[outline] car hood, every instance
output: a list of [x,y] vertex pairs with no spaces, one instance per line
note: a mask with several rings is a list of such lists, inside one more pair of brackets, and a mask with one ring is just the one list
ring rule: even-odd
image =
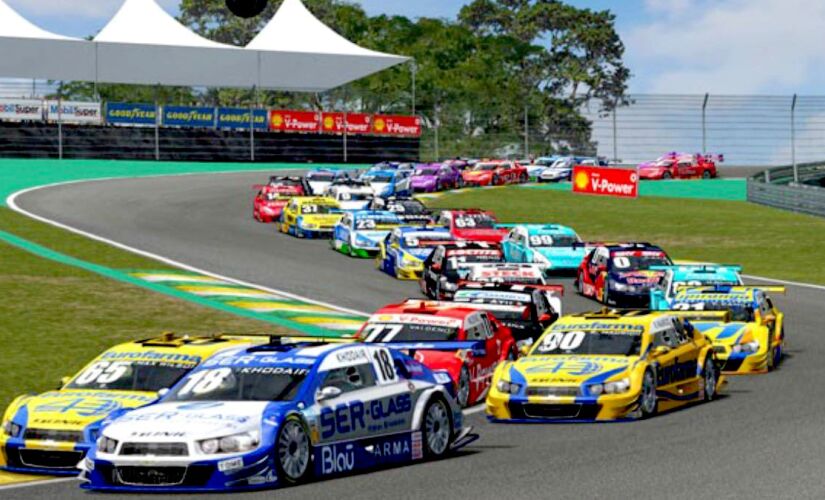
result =
[[556,386],[561,385],[578,386],[586,382],[594,383],[611,379],[615,377],[620,378],[639,359],[635,357],[598,355],[531,355],[520,359],[511,365],[510,373],[512,382],[525,383],[530,386]]
[[494,172],[490,171],[468,171],[463,173],[464,177],[475,178],[475,177],[479,177],[492,176]]
[[457,229],[453,232],[455,236],[461,239],[472,241],[500,243],[509,232],[505,229]]
[[259,430],[265,412],[269,413],[284,404],[265,402],[179,402],[158,404],[136,410],[121,416],[105,427],[104,433],[107,437],[120,441],[176,441],[182,439],[206,439],[225,436],[248,431]]
[[26,427],[51,429],[72,430],[81,430],[90,424],[100,421],[116,410],[136,408],[154,402],[157,397],[155,393],[148,392],[71,390],[49,391],[33,397],[25,401],[25,411],[27,415]]
[[416,176],[411,178],[411,184],[422,184],[433,183],[438,179],[438,175],[422,175]]
[[344,214],[318,214],[312,215],[306,215],[300,216],[303,222],[306,223],[326,225],[333,225],[337,223],[341,218]]
[[616,282],[632,285],[641,286],[652,286],[658,284],[665,273],[662,271],[647,271],[637,271],[619,272],[611,273],[610,278]]
[[356,238],[364,238],[376,244],[380,242],[385,240],[387,236],[392,230],[363,230],[361,231],[356,231]]
[[664,169],[666,167],[659,165],[657,165],[656,162],[646,162],[639,164],[637,168],[640,170],[651,170],[656,171]]
[[747,334],[751,331],[751,327],[756,325],[743,322],[732,322],[728,323],[722,322],[698,321],[691,321],[691,324],[699,331],[709,338],[714,345],[734,345],[751,340]]
[[434,251],[434,248],[412,248],[403,250],[405,253],[419,259],[424,260]]
[[537,250],[540,254],[551,262],[551,265],[567,265],[574,264],[578,266],[585,256],[586,252],[584,247],[579,248],[565,247],[549,247]]

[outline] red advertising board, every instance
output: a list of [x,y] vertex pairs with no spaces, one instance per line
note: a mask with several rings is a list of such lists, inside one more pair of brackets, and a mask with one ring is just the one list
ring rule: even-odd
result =
[[[356,113],[346,113],[347,129],[349,134],[370,134],[372,130],[372,115]],[[343,133],[345,113],[334,112],[322,113],[322,131],[325,133]]]
[[575,166],[572,174],[573,184],[573,191],[577,193],[628,198],[638,198],[639,177],[636,169]]
[[373,118],[373,133],[381,135],[388,135],[405,136],[420,137],[422,130],[420,118],[413,116],[383,115],[375,115]]
[[308,111],[271,110],[269,114],[269,127],[271,131],[302,132],[317,133],[320,129],[320,113],[316,112]]

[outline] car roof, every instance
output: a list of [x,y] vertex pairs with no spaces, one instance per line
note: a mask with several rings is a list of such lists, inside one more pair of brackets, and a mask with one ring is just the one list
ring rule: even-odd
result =
[[208,367],[221,366],[280,365],[298,366],[309,369],[316,366],[321,370],[352,364],[358,364],[369,361],[368,356],[337,356],[344,353],[362,351],[374,347],[360,343],[333,343],[313,342],[289,344],[276,341],[270,344],[239,348],[225,351],[215,356],[202,366]]
[[154,359],[162,359],[166,356],[169,361],[176,361],[181,362],[194,361],[198,362],[211,356],[217,352],[239,346],[249,346],[262,341],[252,338],[236,336],[196,336],[180,335],[172,333],[166,333],[156,337],[119,344],[105,351],[100,357],[115,355],[123,357],[141,358],[145,355]]
[[609,331],[633,333],[640,333],[649,332],[668,321],[673,317],[645,310],[604,310],[593,312],[579,313],[564,316],[555,322],[548,331],[574,327],[586,331]]
[[370,319],[377,319],[381,316],[394,315],[400,315],[421,316],[463,319],[472,314],[477,312],[477,309],[462,307],[459,303],[455,307],[447,308],[435,306],[430,303],[432,301],[422,300],[419,303],[413,304],[404,303],[389,305],[382,308],[371,316]]
[[294,200],[299,204],[324,204],[337,205],[337,201],[335,199],[327,197],[295,197]]
[[571,228],[566,226],[554,224],[542,225],[523,225],[527,230],[529,235],[539,235],[543,234],[552,235],[556,235],[561,234],[574,236],[577,233]]

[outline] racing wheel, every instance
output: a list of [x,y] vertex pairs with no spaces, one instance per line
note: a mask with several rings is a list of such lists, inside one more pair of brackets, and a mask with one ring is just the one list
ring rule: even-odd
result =
[[269,0],[226,0],[226,6],[235,15],[242,18],[251,18],[260,15],[266,8]]

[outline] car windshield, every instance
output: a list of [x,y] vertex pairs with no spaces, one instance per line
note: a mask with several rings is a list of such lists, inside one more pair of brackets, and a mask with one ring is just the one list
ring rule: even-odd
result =
[[620,332],[584,331],[575,329],[575,325],[571,325],[569,329],[555,329],[545,334],[539,341],[535,349],[531,354],[554,355],[558,354],[565,355],[610,355],[639,356],[642,339],[641,332]]
[[455,227],[462,229],[495,229],[496,220],[488,214],[484,213],[479,213],[477,214],[460,214],[455,216],[454,223]]
[[389,183],[393,181],[393,176],[386,174],[382,174],[380,175],[375,175],[366,177],[366,179],[373,183]]
[[698,287],[720,285],[725,285],[736,286],[740,284],[740,282],[736,280],[710,279],[703,279],[699,280],[672,281],[669,292],[674,293],[681,287]]
[[671,265],[669,258],[662,252],[621,252],[623,253],[614,254],[611,260],[613,268],[622,272],[627,271],[646,270],[654,266],[667,266]]
[[369,230],[384,227],[398,226],[402,223],[397,217],[385,216],[371,216],[369,217],[362,217],[354,220],[354,227],[358,230]]
[[375,195],[367,193],[343,192],[338,195],[339,200],[344,201],[368,201],[373,199]]
[[576,243],[580,242],[578,237],[571,235],[564,235],[559,234],[555,235],[534,235],[529,237],[530,245],[535,248],[567,247],[571,247]]
[[473,169],[473,170],[478,171],[493,171],[500,167],[499,166],[498,164],[477,164]]
[[420,202],[412,200],[409,201],[397,202],[391,202],[387,203],[386,210],[398,213],[414,215],[427,213],[427,207]]
[[289,401],[295,397],[307,375],[309,369],[286,366],[266,366],[254,367],[247,366],[243,367],[225,367],[195,371],[173,389],[164,401]]
[[753,307],[749,305],[740,303],[734,303],[727,301],[692,301],[675,301],[671,306],[673,310],[688,311],[729,311],[731,314],[731,320],[741,322],[751,322],[755,320],[755,312]]
[[330,173],[310,173],[307,177],[309,181],[331,182],[335,179],[335,175]]
[[305,204],[301,206],[301,213],[304,214],[314,215],[315,214],[329,214],[338,211],[338,208],[332,205],[324,204]]
[[553,163],[554,164],[550,167],[552,168],[559,169],[566,168],[570,168],[570,161],[567,159],[560,159]]
[[404,246],[407,248],[419,248],[435,246],[442,244],[446,241],[452,241],[452,235],[441,233],[424,233],[418,234],[412,233],[414,234],[405,235],[404,240]]
[[172,386],[194,368],[194,364],[169,363],[150,361],[99,361],[92,364],[70,382],[66,388],[73,389],[96,390],[121,390],[155,392]]
[[458,327],[444,324],[427,324],[423,323],[369,323],[360,334],[361,338],[369,342],[413,342],[454,341],[458,338]]
[[420,169],[416,169],[413,175],[416,176],[432,176],[437,175],[438,171],[438,168],[418,168]]
[[288,179],[280,179],[270,182],[270,186],[275,187],[288,187],[286,188],[294,187],[298,187],[302,186],[302,182],[300,180]]

